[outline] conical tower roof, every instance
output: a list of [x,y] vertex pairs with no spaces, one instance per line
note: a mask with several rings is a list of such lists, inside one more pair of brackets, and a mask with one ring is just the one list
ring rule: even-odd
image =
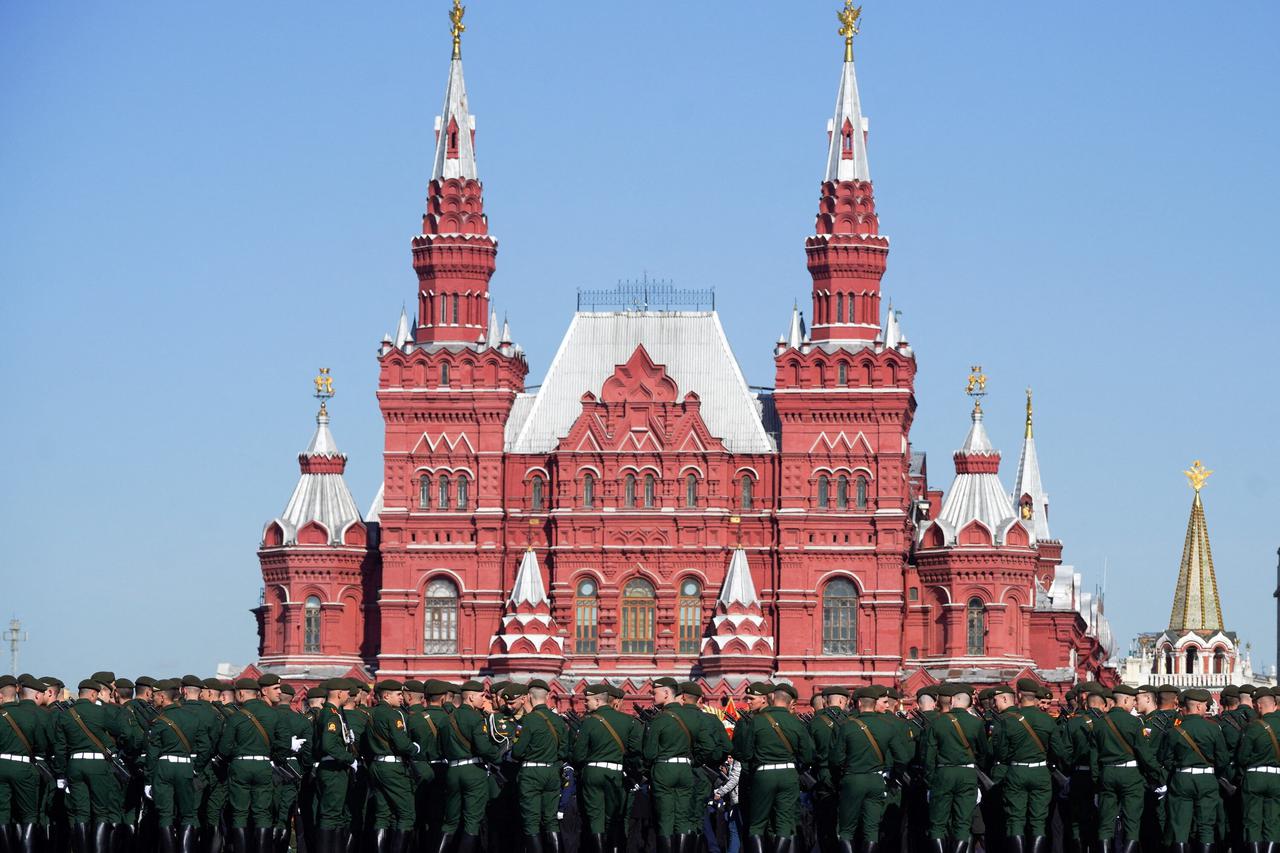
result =
[[1205,480],[1212,472],[1205,469],[1197,459],[1186,473],[1194,493],[1169,624],[1170,632],[1181,634],[1190,631],[1210,632],[1223,630],[1223,621],[1206,520],[1200,492]]

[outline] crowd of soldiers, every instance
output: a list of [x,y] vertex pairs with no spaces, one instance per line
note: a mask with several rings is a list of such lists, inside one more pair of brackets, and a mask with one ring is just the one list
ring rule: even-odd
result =
[[1279,690],[1226,687],[1215,717],[1207,690],[1079,684],[1056,706],[1047,690],[1030,678],[981,690],[956,682],[922,688],[908,713],[898,692],[882,686],[828,687],[812,698],[813,714],[796,714],[797,691],[791,684],[750,683],[741,697],[707,708],[699,684],[660,677],[636,713],[624,712],[624,692],[609,684],[589,685],[579,699],[584,712],[559,710],[548,683],[331,680],[297,694],[275,675],[226,681],[196,677],[130,680],[99,671],[70,690],[56,677],[0,676],[0,853],[156,851],[163,853],[352,853],[472,853],[481,849],[532,853],[727,852],[928,853],[1133,853],[1137,850],[1206,853],[1212,848],[1268,853],[1280,839],[1280,747],[1275,730]]

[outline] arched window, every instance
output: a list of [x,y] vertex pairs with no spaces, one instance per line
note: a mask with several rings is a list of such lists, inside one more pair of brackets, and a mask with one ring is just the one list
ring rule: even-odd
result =
[[1196,647],[1192,646],[1188,646],[1185,655],[1185,667],[1184,672],[1188,674],[1196,672],[1196,668],[1198,657],[1198,651]]
[[629,508],[634,508],[636,501],[636,479],[634,474],[628,473],[624,480],[624,507]]
[[459,296],[455,293],[452,297],[452,323],[456,326],[459,322]]
[[986,632],[985,615],[985,608],[981,599],[975,597],[969,600],[966,614],[967,636],[967,644],[966,655],[985,655],[985,636]]
[[441,294],[438,299],[439,311],[439,325],[443,325],[447,323],[447,296]]
[[419,480],[419,506],[423,509],[428,509],[431,505],[431,495],[432,483],[430,475],[422,475]]
[[653,507],[655,503],[655,478],[653,474],[646,474],[644,480],[644,505],[646,508]]
[[829,508],[830,498],[829,499],[830,483],[830,478],[826,475],[820,475],[818,479],[817,490],[817,504],[819,508],[824,509]]
[[741,481],[741,509],[748,510],[752,509],[753,501],[753,481],[749,475],[743,474]]
[[847,364],[843,362],[839,362],[837,369],[837,384],[842,387],[848,384]]
[[847,578],[837,578],[830,581],[824,589],[822,598],[823,608],[823,653],[831,655],[857,655],[856,615],[857,611],[857,595],[855,585]]
[[448,387],[450,383],[450,365],[446,363],[440,365],[440,387]]
[[698,483],[696,475],[691,473],[686,476],[686,485],[685,506],[692,508],[698,505],[697,487]]
[[837,508],[843,510],[848,508],[848,485],[849,487],[848,477],[842,474],[837,478]]
[[837,294],[837,323],[844,323],[845,310],[843,294]]
[[457,482],[457,503],[456,505],[458,510],[467,510],[469,503],[469,480],[467,476],[463,475],[459,475]]
[[1226,657],[1222,648],[1218,648],[1214,651],[1213,658],[1213,674],[1224,674],[1226,671]]
[[621,608],[621,654],[652,654],[655,649],[655,594],[654,587],[644,579],[634,579],[624,586]]
[[586,508],[593,508],[595,496],[595,480],[594,475],[590,473],[585,473],[583,479],[583,506]]
[[534,511],[540,511],[544,509],[544,479],[540,476],[536,475],[531,479],[530,494],[530,508]]
[[678,602],[678,655],[695,655],[699,653],[702,630],[702,603],[700,583],[696,579],[687,578],[681,584]]
[[447,510],[450,504],[450,478],[446,475],[441,475],[438,479],[438,495],[437,506],[441,509]]
[[868,502],[868,482],[867,478],[863,476],[859,476],[856,480],[856,506],[859,510],[867,508]]
[[424,653],[430,655],[451,654],[457,652],[458,606],[458,598],[457,587],[449,580],[440,578],[431,581],[426,587],[424,599]]
[[1174,655],[1171,647],[1166,647],[1164,654],[1164,674],[1172,674],[1174,670]]
[[311,596],[306,599],[304,604],[303,635],[303,653],[321,653],[321,599],[315,596]]
[[598,591],[594,579],[584,579],[577,586],[575,601],[575,641],[574,650],[577,655],[595,655],[598,649]]

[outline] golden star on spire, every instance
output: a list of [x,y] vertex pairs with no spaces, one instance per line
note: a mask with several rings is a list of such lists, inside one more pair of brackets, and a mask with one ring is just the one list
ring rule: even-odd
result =
[[449,13],[451,24],[451,31],[453,47],[452,59],[460,59],[460,46],[461,36],[466,28],[462,21],[465,13],[465,7],[461,4],[460,0],[453,0],[453,6]]
[[850,63],[853,59],[852,46],[853,38],[859,31],[858,23],[862,10],[861,6],[855,7],[852,0],[845,0],[844,9],[836,12],[841,25],[837,33],[845,39],[845,61]]
[[1204,467],[1200,460],[1195,460],[1190,468],[1184,471],[1184,475],[1188,478],[1189,484],[1197,494],[1201,490],[1207,478],[1215,472]]

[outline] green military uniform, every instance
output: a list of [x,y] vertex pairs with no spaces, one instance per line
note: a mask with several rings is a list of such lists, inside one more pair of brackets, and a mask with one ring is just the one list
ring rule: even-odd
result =
[[[706,713],[696,704],[696,700],[702,698],[703,691],[696,682],[688,681],[679,683],[678,696],[681,702],[681,714],[693,734],[694,750],[693,795],[690,805],[691,817],[696,822],[695,831],[702,826],[704,806],[712,799],[713,777],[733,747],[719,719]],[[692,697],[695,702],[685,702],[683,697]]]
[[[891,714],[859,711],[848,715],[842,720],[831,741],[827,758],[828,771],[838,790],[837,800],[838,808],[836,835],[842,841],[860,840],[868,845],[880,841],[882,819],[888,798],[887,777],[900,775],[912,760],[912,747],[904,730]],[[886,693],[883,687],[863,687],[855,691],[855,699],[878,699]]]
[[[230,826],[238,833],[252,823],[260,835],[270,832],[274,824],[274,796],[272,759],[289,755],[289,735],[280,724],[274,710],[259,698],[253,698],[240,704],[236,712],[224,725],[217,746],[217,752],[228,764],[228,801],[230,812]],[[259,690],[257,680],[246,678],[236,682],[237,690]]]
[[[371,711],[369,724],[365,731],[362,754],[369,767],[374,805],[373,825],[376,830],[392,830],[395,834],[392,849],[396,849],[400,838],[413,830],[415,819],[415,805],[409,765],[420,751],[410,736],[406,716],[399,708],[380,700]],[[402,683],[392,680],[384,680],[375,684],[375,691],[380,694],[390,691],[402,691]]]
[[1069,779],[1065,822],[1068,836],[1078,849],[1095,838],[1097,824],[1096,813],[1092,730],[1098,722],[1085,706],[1085,693],[1073,687],[1076,706],[1074,712],[1059,717],[1051,744],[1051,750],[1063,767]]
[[[606,851],[608,842],[624,838],[626,830],[626,787],[625,782],[626,762],[641,749],[640,729],[632,725],[633,720],[605,704],[589,712],[582,721],[571,749],[571,758],[577,773],[578,787],[586,831],[596,837],[594,848],[598,851]],[[608,686],[601,684],[587,687],[586,695],[608,695]]]
[[[1158,787],[1164,784],[1164,775],[1157,764],[1150,731],[1139,718],[1119,708],[1114,707],[1097,717],[1089,730],[1098,799],[1097,837],[1105,842],[1114,837],[1117,816],[1121,821],[1126,841],[1139,840],[1147,785]],[[1115,688],[1117,692],[1136,691],[1123,686]]]
[[489,801],[486,807],[487,836],[485,840],[489,848],[515,847],[523,844],[523,823],[509,819],[521,811],[520,789],[518,784],[519,766],[512,756],[511,748],[520,727],[513,705],[522,702],[528,691],[527,686],[501,681],[490,685],[492,708],[486,720],[490,737],[496,744],[500,756],[497,772],[489,775]]
[[[446,789],[447,793],[442,828],[442,834],[451,836],[459,832],[465,836],[478,836],[490,794],[488,773],[483,765],[499,759],[499,748],[491,736],[484,717],[478,710],[464,703],[452,712],[442,736],[442,754],[449,761]],[[463,692],[481,692],[484,685],[472,681],[462,684]]]
[[[812,765],[814,760],[813,741],[805,725],[787,709],[779,706],[770,706],[753,715],[749,722],[744,752],[739,758],[752,768],[749,810],[751,819],[746,834],[753,837],[769,835],[782,839],[790,838],[795,832],[799,794],[799,768]],[[796,699],[796,691],[789,685],[777,685],[777,690],[781,690]]]
[[[104,706],[81,697],[63,713],[56,716],[53,734],[53,768],[55,773],[67,782],[66,811],[75,835],[77,825],[84,826],[91,822],[97,825],[97,833],[110,835],[110,829],[103,830],[103,826],[121,822],[124,790],[104,753],[115,753],[117,737],[125,737],[119,718]],[[83,681],[80,690],[98,689],[98,682]]]
[[[1280,842],[1280,712],[1274,711],[1254,718],[1241,733],[1235,754],[1235,762],[1241,782],[1243,836],[1245,841],[1252,843],[1266,842],[1271,843]],[[1274,695],[1265,687],[1266,692],[1259,691],[1254,697]]]
[[[524,833],[528,837],[535,837],[543,833],[559,833],[559,822],[557,818],[563,762],[569,757],[569,731],[564,721],[544,704],[538,703],[523,716],[521,728],[512,746],[512,758],[520,764],[517,778],[521,821]],[[545,683],[534,680],[529,687],[545,687]]]
[[[743,827],[750,825],[750,813],[749,793],[751,785],[751,768],[742,761],[741,756],[747,752],[749,722],[754,714],[749,708],[741,711],[734,727],[734,733],[731,739],[732,747],[732,754],[739,765],[738,808],[740,823]],[[774,687],[770,682],[755,682],[747,686],[745,693],[750,697],[767,697],[772,694]]]
[[[217,754],[217,747],[223,730],[236,710],[235,705],[226,705],[219,701],[202,699],[198,702],[207,709],[216,729],[217,736],[214,741],[216,757],[211,768],[209,783],[204,792],[201,806],[202,816],[202,830],[206,835],[213,836],[220,832],[225,819],[229,794],[229,766],[224,758]],[[184,687],[195,686],[220,692],[227,683],[215,678],[201,680],[194,676],[183,676],[182,683]],[[195,701],[184,701],[184,705],[193,705]]]
[[[410,738],[417,746],[417,752],[414,758],[414,776],[412,783],[414,802],[414,829],[419,833],[419,837],[425,841],[430,830],[423,812],[428,806],[428,800],[436,782],[436,765],[432,763],[439,760],[438,729],[435,722],[427,712],[426,706],[419,702],[403,708]],[[425,688],[421,681],[407,679],[404,683],[405,695],[423,696]]]
[[937,701],[939,694],[939,685],[930,685],[916,690],[917,708],[912,711],[906,719],[912,752],[912,758],[908,771],[911,780],[904,788],[904,819],[906,823],[906,850],[922,850],[928,836],[928,793],[921,764],[925,731],[940,712],[935,708],[924,710],[918,708],[921,698],[927,696]]
[[[1159,748],[1159,762],[1169,774],[1167,814],[1169,840],[1176,844],[1189,842],[1192,838],[1204,844],[1212,844],[1218,836],[1221,802],[1216,775],[1228,773],[1230,761],[1220,727],[1198,715],[1185,715],[1164,736]],[[1208,691],[1189,690],[1184,695],[1191,700],[1209,702]]]
[[[1009,838],[1027,837],[1042,838],[1047,835],[1047,821],[1052,792],[1049,746],[1055,729],[1053,720],[1037,707],[1009,707],[997,716],[991,747],[993,766],[992,779],[1000,784],[1005,832]],[[1037,684],[1020,684],[1018,689],[1036,693]]]
[[195,779],[204,777],[214,749],[208,728],[197,710],[175,704],[163,708],[154,719],[148,732],[145,771],[147,783],[151,788],[151,796],[156,808],[158,824],[162,833],[182,828],[183,833],[192,835],[191,845],[200,821]]
[[[46,759],[52,747],[49,719],[32,700],[20,700],[0,706],[0,774],[0,831],[11,824],[16,825],[18,837],[24,840],[29,835],[33,836],[40,821],[40,776],[33,763],[34,759]],[[22,686],[39,691],[44,685],[23,675]],[[0,687],[18,682],[10,676],[2,676],[0,680]]]
[[978,798],[977,768],[985,768],[988,760],[988,747],[983,721],[964,708],[940,714],[926,730],[922,752],[922,768],[930,793],[929,811],[930,837],[937,840],[950,839],[967,840],[971,833],[973,814]]
[[[301,815],[297,808],[303,782],[309,766],[313,720],[306,715],[294,710],[290,704],[295,694],[295,689],[286,684],[282,686],[283,701],[274,708],[281,728],[282,742],[288,741],[290,754],[285,760],[290,768],[300,777],[296,780],[276,778],[273,811],[277,847],[287,847],[296,822],[302,824]],[[299,748],[292,748],[296,742]]]
[[[829,850],[836,836],[838,804],[837,783],[833,777],[831,758],[832,745],[841,726],[846,721],[846,712],[829,704],[810,719],[808,728],[814,744],[814,773],[817,783],[812,792],[814,818],[820,849]],[[848,699],[851,691],[843,687],[827,687],[821,694],[829,700],[833,696],[842,696]]]
[[[366,806],[369,798],[371,781],[368,768],[357,764],[348,787],[347,808],[349,815],[348,826],[353,835],[359,838],[367,827]],[[354,739],[358,751],[371,721],[370,710],[361,703],[360,692],[367,688],[366,684],[353,679],[349,681],[352,688],[352,696],[356,698],[357,704],[351,708],[343,708],[341,712],[345,719]]]
[[[652,718],[643,739],[642,748],[645,762],[649,769],[650,791],[657,833],[662,836],[685,835],[696,831],[701,823],[701,804],[694,801],[695,786],[693,768],[698,753],[707,751],[704,743],[700,751],[697,739],[703,731],[699,723],[688,716],[688,710],[677,701],[673,701]],[[654,681],[654,687],[668,687],[674,691],[680,686],[674,679],[661,678]]]
[[[420,785],[416,811],[420,837],[429,839],[428,849],[438,849],[438,842],[444,820],[445,808],[448,797],[448,761],[444,753],[445,742],[449,734],[451,716],[441,705],[430,705],[423,708],[423,719],[429,721],[435,744],[431,760],[434,773],[430,783]],[[449,684],[439,680],[429,680],[425,685],[425,694],[430,699],[437,699],[448,692]]]
[[[316,715],[312,741],[312,755],[315,763],[316,835],[332,840],[348,828],[350,819],[347,809],[347,802],[353,764],[356,757],[356,741],[340,709],[327,699]],[[336,679],[319,685],[320,690],[327,692],[347,689],[344,680]]]

